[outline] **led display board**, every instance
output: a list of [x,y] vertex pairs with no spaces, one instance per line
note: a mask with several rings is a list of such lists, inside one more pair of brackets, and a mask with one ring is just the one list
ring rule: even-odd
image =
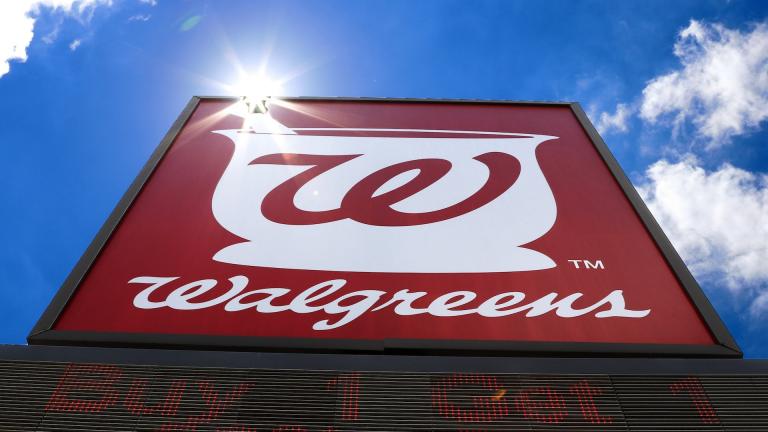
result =
[[502,353],[525,352],[614,353],[739,356],[739,349],[577,104],[290,98],[270,101],[268,112],[248,114],[237,98],[194,98],[89,248],[29,337],[30,343],[52,343],[274,349]]
[[178,367],[113,364],[2,361],[0,367],[4,378],[0,383],[0,430],[25,431],[214,431],[218,432],[449,431],[528,431],[532,430],[627,431],[681,431],[768,430],[765,397],[768,385],[766,374],[674,375],[573,374],[441,373],[376,372]]

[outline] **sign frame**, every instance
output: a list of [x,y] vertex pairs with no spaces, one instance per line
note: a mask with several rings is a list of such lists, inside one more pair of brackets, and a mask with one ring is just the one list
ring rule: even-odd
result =
[[555,102],[445,99],[313,97],[279,97],[287,101],[321,101],[397,103],[467,104],[569,107],[653,240],[715,341],[714,345],[569,342],[447,340],[399,340],[389,339],[381,341],[338,339],[323,339],[135,333],[117,333],[55,330],[54,326],[73,295],[126,213],[156,168],[200,103],[204,101],[239,101],[238,97],[193,96],[139,173],[55,295],[27,337],[29,345],[118,346],[140,348],[186,348],[228,350],[250,350],[288,352],[358,352],[394,354],[473,355],[626,356],[654,356],[742,358],[742,352],[708,299],[579,104],[575,102]]

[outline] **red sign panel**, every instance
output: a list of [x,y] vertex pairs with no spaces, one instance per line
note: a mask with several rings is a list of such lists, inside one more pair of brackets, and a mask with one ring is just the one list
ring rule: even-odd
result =
[[738,349],[650,217],[598,137],[590,132],[578,105],[563,104],[441,103],[422,101],[317,100],[299,99],[273,101],[267,114],[245,114],[236,100],[205,99],[195,103],[179,131],[167,140],[81,264],[30,337],[30,342],[81,341],[227,346],[366,349],[593,350],[738,355]]

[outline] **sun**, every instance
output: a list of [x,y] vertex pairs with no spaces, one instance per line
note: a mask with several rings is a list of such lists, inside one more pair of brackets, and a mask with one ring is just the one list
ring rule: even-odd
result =
[[270,78],[264,75],[246,75],[241,78],[239,82],[233,86],[235,93],[244,97],[272,97],[282,95],[283,91],[283,86],[281,82]]
[[281,96],[283,92],[283,87],[281,82],[269,78],[264,75],[244,75],[238,83],[233,86],[234,93],[240,96],[250,112],[257,112],[264,113],[268,110],[267,103],[272,97]]

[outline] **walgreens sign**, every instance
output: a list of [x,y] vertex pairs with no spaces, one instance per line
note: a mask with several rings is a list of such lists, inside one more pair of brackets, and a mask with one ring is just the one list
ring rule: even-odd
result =
[[642,352],[738,355],[737,347],[576,104],[542,104],[290,99],[271,101],[268,113],[248,114],[235,99],[194,99],[138,179],[30,336],[30,343],[78,342],[268,348],[390,350],[414,349],[524,351]]

